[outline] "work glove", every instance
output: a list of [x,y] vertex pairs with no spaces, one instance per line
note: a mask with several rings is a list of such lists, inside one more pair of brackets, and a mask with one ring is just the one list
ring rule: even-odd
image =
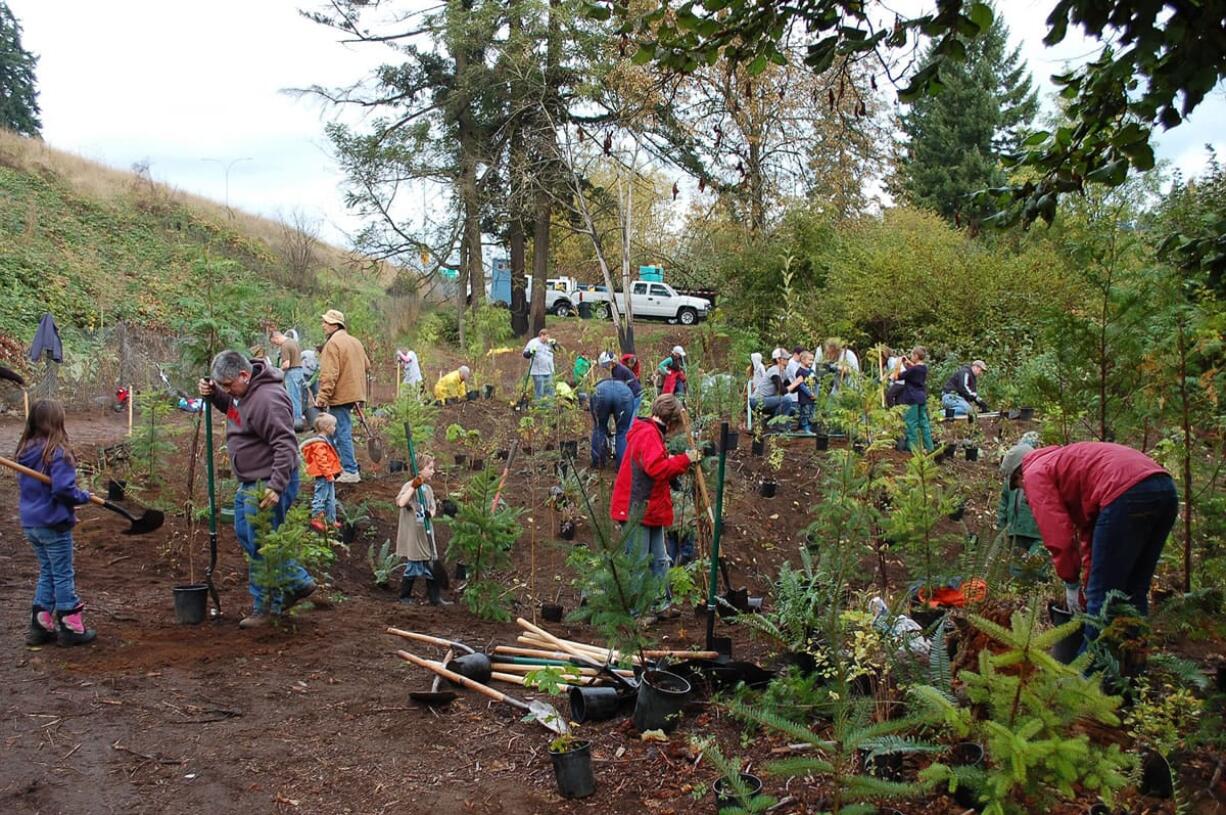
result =
[[1064,584],[1065,589],[1066,605],[1067,610],[1073,613],[1079,613],[1085,610],[1081,600],[1081,589],[1080,584],[1075,582],[1069,583]]
[[529,351],[525,350],[522,354],[524,358],[531,358],[535,355],[535,351]]
[[694,449],[688,449],[686,454],[691,463],[696,463],[701,461],[703,457],[701,451]]

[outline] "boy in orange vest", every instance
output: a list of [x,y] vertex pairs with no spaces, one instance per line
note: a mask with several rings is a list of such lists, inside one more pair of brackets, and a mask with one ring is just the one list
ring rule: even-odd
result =
[[310,524],[313,529],[322,534],[327,532],[330,526],[334,528],[339,526],[336,521],[336,495],[335,480],[342,471],[339,455],[329,438],[336,431],[337,419],[329,413],[321,413],[315,418],[314,429],[317,434],[300,443],[300,452],[305,462],[307,475],[314,477],[314,488],[311,505],[312,520]]

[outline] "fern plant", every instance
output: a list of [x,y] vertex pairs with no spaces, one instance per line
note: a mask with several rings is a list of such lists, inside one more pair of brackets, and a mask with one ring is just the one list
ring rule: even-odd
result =
[[725,704],[734,716],[784,734],[790,741],[811,747],[815,755],[797,756],[768,762],[765,767],[769,774],[792,778],[819,775],[830,777],[832,789],[829,812],[833,815],[874,815],[879,810],[873,801],[915,797],[923,794],[931,785],[931,781],[905,782],[883,779],[864,772],[875,757],[886,754],[932,752],[939,749],[936,745],[911,737],[909,733],[940,724],[944,717],[943,706],[932,704],[932,697],[915,695],[916,712],[905,718],[871,722],[872,705],[868,700],[846,697],[837,699],[828,738],[820,735],[804,724],[734,700]]
[[522,510],[500,501],[497,508],[493,508],[493,498],[498,489],[499,473],[488,469],[476,473],[465,485],[460,496],[458,512],[454,518],[440,517],[438,522],[451,524],[452,534],[448,549],[449,557],[469,565],[469,579],[462,595],[465,605],[475,614],[483,619],[505,621],[511,619],[504,586],[489,577],[490,573],[507,567],[510,562],[509,552],[523,530],[518,520]]
[[1092,791],[1110,805],[1115,793],[1124,786],[1135,761],[1114,744],[1105,747],[1092,742],[1079,725],[1089,720],[1117,727],[1119,699],[1103,693],[1098,676],[1087,677],[1082,674],[1089,658],[1084,655],[1068,666],[1051,657],[1048,650],[1060,639],[1079,629],[1079,620],[1047,630],[1039,630],[1036,611],[1014,612],[1010,629],[975,615],[968,617],[972,625],[1005,648],[1002,652],[980,651],[978,671],[963,671],[960,675],[973,708],[957,708],[945,694],[927,691],[930,700],[943,708],[947,724],[962,736],[971,734],[984,745],[991,762],[988,769],[954,768],[936,762],[920,774],[925,780],[948,784],[951,790],[969,782],[986,815],[1008,815],[1047,810],[1058,800],[1074,799],[1081,789]]
[[391,577],[395,570],[402,565],[402,559],[394,551],[390,540],[386,539],[376,552],[376,545],[371,542],[367,552],[367,559],[372,571],[375,585],[382,588],[387,587]]

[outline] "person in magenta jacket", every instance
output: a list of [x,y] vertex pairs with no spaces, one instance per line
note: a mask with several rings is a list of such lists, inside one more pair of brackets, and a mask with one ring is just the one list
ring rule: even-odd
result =
[[[674,512],[670,489],[670,480],[680,475],[701,458],[701,453],[692,449],[680,454],[669,456],[665,443],[665,435],[682,427],[682,406],[674,394],[663,394],[653,401],[650,418],[636,420],[627,435],[626,449],[615,481],[609,514],[614,521],[625,523],[632,518],[637,519],[639,534],[632,536],[627,547],[629,552],[636,545],[642,548],[649,560],[652,573],[661,583],[665,580],[670,561],[665,546],[664,531],[674,523]],[[670,611],[666,584],[663,588],[661,616],[677,616]]]
[[[1044,447],[1022,455],[1012,470],[1011,480],[1022,487],[1059,577],[1065,582],[1068,610],[1097,615],[1111,590],[1122,591],[1141,614],[1147,614],[1149,587],[1163,548],[1178,513],[1178,496],[1170,474],[1143,453],[1122,445],[1100,442],[1085,442],[1062,446]],[[1087,627],[1088,638],[1095,634]]]

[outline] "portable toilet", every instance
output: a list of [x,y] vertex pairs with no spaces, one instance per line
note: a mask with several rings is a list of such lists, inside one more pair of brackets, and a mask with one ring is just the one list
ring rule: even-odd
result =
[[501,302],[509,305],[511,301],[511,268],[508,260],[504,258],[498,258],[493,261],[491,280],[490,296],[491,302]]
[[664,271],[662,267],[651,265],[639,266],[639,277],[641,280],[655,282],[663,282]]

